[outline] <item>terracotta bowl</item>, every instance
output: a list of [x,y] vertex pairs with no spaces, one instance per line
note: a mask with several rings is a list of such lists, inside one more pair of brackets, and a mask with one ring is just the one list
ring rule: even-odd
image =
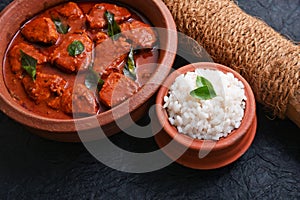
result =
[[[107,136],[120,132],[120,129],[116,123],[116,119],[127,126],[128,126],[142,117],[147,111],[151,103],[151,98],[158,89],[160,85],[167,76],[171,68],[174,61],[177,47],[177,41],[176,26],[172,17],[169,11],[162,1],[150,0],[137,1],[135,0],[118,0],[117,2],[127,5],[141,13],[152,23],[154,27],[164,28],[172,31],[158,33],[160,41],[160,52],[157,69],[152,75],[150,81],[157,84],[147,84],[141,88],[139,92],[132,96],[128,101],[121,104],[108,111],[99,114],[96,121],[88,117],[78,119],[62,120],[53,119],[39,116],[27,110],[14,101],[6,88],[3,77],[3,65],[5,53],[9,43],[22,24],[27,20],[31,18],[40,12],[48,8],[63,2],[68,2],[65,0],[19,0],[13,2],[1,12],[0,21],[1,30],[0,35],[0,61],[1,65],[0,76],[0,110],[16,121],[26,126],[34,133],[45,138],[59,141],[72,142],[80,142],[77,132],[86,134],[85,138],[91,139],[97,138],[95,131],[100,126]],[[75,123],[80,125],[75,127]]]
[[[255,136],[257,124],[256,115],[256,106],[253,93],[249,85],[241,75],[229,68],[220,64],[200,62],[201,63],[196,63],[185,66],[173,72],[166,80],[163,85],[159,90],[156,100],[157,108],[156,106],[157,117],[163,129],[159,133],[155,135],[155,139],[158,145],[170,158],[183,165],[191,168],[200,169],[212,169],[222,167],[233,162],[234,161],[244,154],[251,144]],[[169,123],[167,111],[162,106],[164,103],[163,97],[167,95],[169,89],[178,75],[191,71],[195,71],[196,68],[202,68],[219,70],[223,72],[230,72],[245,85],[245,94],[247,98],[246,102],[246,106],[241,124],[239,128],[233,130],[228,136],[217,141],[194,139],[183,134],[178,133],[177,129]]]

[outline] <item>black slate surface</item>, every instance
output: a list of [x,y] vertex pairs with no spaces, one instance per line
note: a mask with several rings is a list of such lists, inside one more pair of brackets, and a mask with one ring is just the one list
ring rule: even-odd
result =
[[[300,129],[289,120],[269,119],[262,106],[258,104],[258,125],[257,134],[251,147],[241,158],[234,163],[220,169],[204,171],[189,169],[175,163],[157,171],[141,174],[135,174],[120,172],[105,166],[88,153],[86,149],[80,144],[60,143],[43,139],[31,134],[20,125],[7,117],[0,111],[0,199],[300,199]],[[238,0],[239,6],[247,12],[264,20],[275,29],[295,41],[300,41],[300,0]],[[152,139],[142,140],[127,136],[123,132],[110,138],[114,143],[125,148],[144,152],[157,147]],[[11,1],[7,0],[0,0],[0,11]],[[180,65],[180,59],[177,59],[177,65]],[[141,121],[147,121],[146,117]]]

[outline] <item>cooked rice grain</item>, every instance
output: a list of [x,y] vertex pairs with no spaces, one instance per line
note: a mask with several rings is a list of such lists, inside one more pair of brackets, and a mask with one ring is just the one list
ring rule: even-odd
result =
[[[169,90],[168,96],[164,96],[164,106],[167,110],[169,118],[169,122],[173,125],[177,127],[178,132],[188,135],[193,138],[201,139],[218,140],[222,137],[226,137],[234,129],[239,127],[244,114],[245,104],[246,98],[244,90],[244,86],[241,81],[234,77],[232,73],[228,73],[226,74],[218,70],[202,69],[196,69],[195,72],[188,72],[177,77]],[[196,89],[196,79],[197,75],[204,77],[211,82],[216,92],[217,96],[209,100],[202,100],[194,98],[190,95],[190,91]]]

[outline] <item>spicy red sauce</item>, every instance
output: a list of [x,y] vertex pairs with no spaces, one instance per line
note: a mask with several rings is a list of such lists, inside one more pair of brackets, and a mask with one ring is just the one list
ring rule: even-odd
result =
[[[25,74],[16,73],[11,70],[11,66],[8,60],[8,53],[14,45],[24,42],[32,45],[36,48],[43,54],[49,57],[60,43],[68,37],[68,34],[60,34],[58,39],[54,45],[44,45],[37,43],[29,42],[21,33],[23,26],[16,34],[9,46],[4,61],[4,79],[9,92],[16,101],[25,108],[39,115],[51,118],[64,119],[71,119],[73,116],[64,112],[60,109],[54,109],[49,107],[46,101],[37,103],[30,98],[24,89],[24,85],[22,83],[22,76]],[[138,87],[142,87],[147,82],[154,71],[156,66],[155,64],[146,64],[149,63],[157,63],[159,52],[155,47],[153,48],[144,50],[140,50],[133,56],[136,63],[136,78],[135,82],[137,83]],[[90,38],[94,38],[96,33],[100,30],[94,30],[89,28],[85,15],[92,9],[95,3],[91,2],[79,2],[77,4],[85,16],[76,20],[69,20],[68,24],[70,27],[69,32],[83,30],[87,33]],[[72,87],[75,81],[84,84],[84,78],[80,77],[80,73],[67,73],[54,65],[50,62],[48,62],[37,68],[37,71],[45,74],[58,75],[68,82],[66,87]],[[148,21],[135,11],[127,7],[131,14],[131,17],[124,22],[129,22],[134,20],[138,20],[148,24]],[[52,12],[54,10],[61,7],[63,5],[59,5],[43,12],[36,16],[32,19],[25,23],[25,25],[37,17],[46,17],[51,18]],[[99,100],[99,94],[95,91],[95,99],[97,103],[97,113],[99,113],[110,109],[102,104]],[[105,32],[107,31],[105,26],[102,31]],[[121,64],[124,64],[124,60]],[[98,56],[102,55],[95,55]]]

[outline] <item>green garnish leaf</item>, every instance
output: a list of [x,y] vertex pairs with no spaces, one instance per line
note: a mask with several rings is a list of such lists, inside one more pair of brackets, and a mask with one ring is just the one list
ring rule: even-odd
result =
[[209,88],[213,88],[213,87],[210,81],[205,78],[201,76],[197,76],[196,81],[196,85],[197,87],[208,86]]
[[69,55],[74,57],[80,54],[84,51],[84,46],[82,42],[77,40],[73,41],[67,48],[67,49],[69,53]]
[[197,76],[196,81],[196,86],[199,88],[195,88],[197,89],[191,91],[190,94],[192,97],[197,98],[203,100],[208,100],[213,98],[217,96],[212,84],[211,83],[211,82],[203,77],[199,76]]
[[36,80],[36,70],[37,60],[24,52],[21,50],[20,49],[21,57],[21,65],[23,69],[27,72],[27,74],[31,76],[33,80]]
[[108,23],[108,35],[110,38],[111,36],[113,40],[115,40],[119,38],[119,33],[121,33],[121,30],[119,26],[115,20],[114,19],[114,14],[111,13],[107,11],[106,10],[105,15],[106,19]]
[[191,91],[190,94],[192,96],[199,99],[206,100],[211,99],[216,96],[214,92],[214,94],[212,93],[211,92],[207,86],[203,86]]
[[104,80],[99,77],[98,82],[98,88],[100,91],[104,83]]
[[94,70],[90,69],[88,72],[88,73],[85,78],[85,86],[89,89],[93,89],[94,91],[97,87],[98,91],[100,91],[104,83],[104,80],[101,79],[98,74]]
[[70,25],[67,25],[63,23],[62,23],[60,19],[52,19],[52,20],[54,23],[56,27],[57,32],[63,34],[69,33],[68,32],[70,27],[68,26]]
[[128,58],[123,70],[124,74],[125,75],[129,77],[134,80],[136,79],[136,67],[134,59],[134,54],[132,46],[128,55]]

